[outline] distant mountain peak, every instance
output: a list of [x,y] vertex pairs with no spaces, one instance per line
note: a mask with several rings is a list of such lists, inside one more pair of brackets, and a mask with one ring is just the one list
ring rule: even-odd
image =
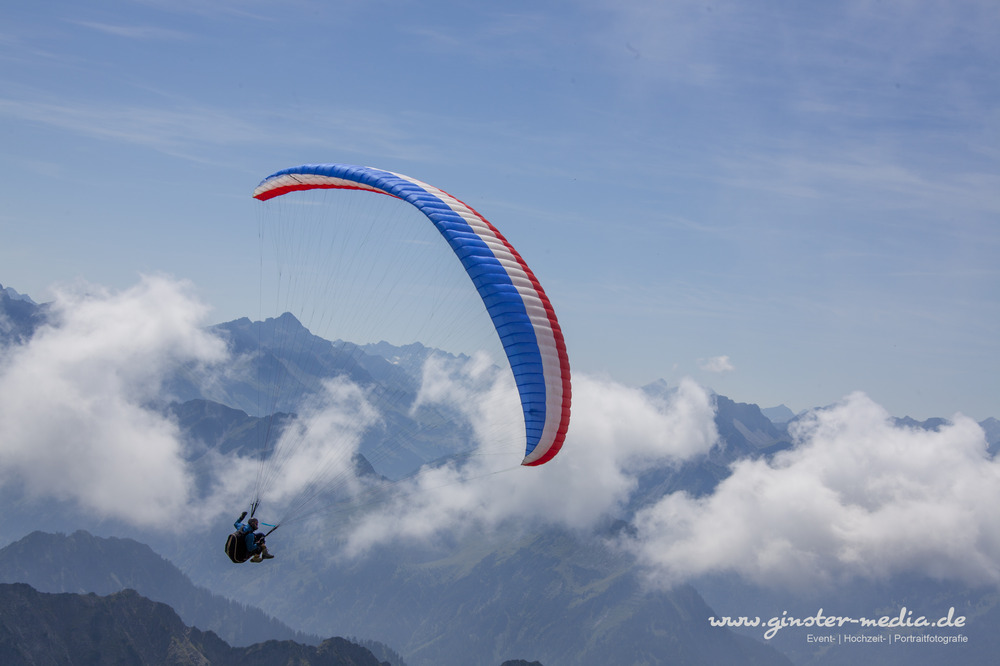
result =
[[39,305],[25,294],[21,294],[12,288],[8,287],[4,288],[2,284],[0,284],[0,292],[4,293],[10,299],[14,301],[19,301],[28,303],[32,305]]
[[761,411],[773,424],[782,424],[787,423],[795,418],[795,413],[783,403],[777,406],[766,408],[762,408]]
[[9,287],[5,288],[0,284],[0,346],[10,343],[20,344],[31,338],[37,328],[45,322],[49,309],[49,305],[39,305],[30,298]]

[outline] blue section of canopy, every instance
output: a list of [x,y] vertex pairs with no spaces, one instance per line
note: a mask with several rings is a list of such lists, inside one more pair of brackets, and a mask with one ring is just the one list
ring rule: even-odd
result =
[[264,179],[262,185],[275,178],[288,175],[315,175],[343,179],[376,188],[410,203],[426,215],[446,240],[464,266],[483,301],[499,336],[512,370],[521,400],[526,430],[526,457],[534,450],[542,435],[546,417],[546,393],[545,370],[536,332],[527,311],[524,300],[507,271],[484,240],[478,235],[471,225],[440,198],[419,185],[392,173],[368,167],[339,164],[297,166],[279,171]]

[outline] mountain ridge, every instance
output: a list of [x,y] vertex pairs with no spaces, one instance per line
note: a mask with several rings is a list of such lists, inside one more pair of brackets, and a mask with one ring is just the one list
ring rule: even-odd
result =
[[196,585],[173,564],[144,544],[129,538],[96,537],[81,529],[69,535],[52,534],[36,531],[0,550],[0,583],[26,583],[42,592],[112,594],[128,588],[134,589],[151,600],[168,604],[189,624],[213,631],[234,645],[250,645],[260,633],[279,640],[291,640],[314,645],[321,639],[294,630],[255,608],[226,599]]
[[5,664],[80,664],[205,665],[239,663],[248,666],[294,663],[304,666],[387,666],[366,649],[341,638],[328,639],[315,646],[305,646],[289,641],[269,641],[240,648],[232,647],[212,632],[185,625],[169,605],[148,600],[133,589],[125,589],[108,595],[41,592],[24,583],[0,584],[0,661]]
[[[284,335],[296,330],[298,335],[307,335],[310,350],[326,350],[327,346],[340,349],[346,359],[353,359],[345,366],[364,381],[372,381],[381,373],[405,384],[408,392],[416,391],[414,371],[430,352],[453,358],[465,357],[427,347],[418,342],[397,346],[384,341],[360,345],[342,340],[328,341],[311,333],[289,312],[275,318],[269,318],[261,322],[244,317],[212,325],[208,328],[218,332],[228,339],[232,351],[245,354],[256,352],[260,346],[267,347],[267,340],[276,341],[281,335],[261,333],[270,324],[279,324],[285,328]],[[25,342],[48,315],[49,304],[37,304],[28,296],[0,284],[0,343]],[[248,394],[228,402],[204,395],[187,380],[174,379],[183,388],[174,395],[177,402],[201,398],[254,414],[258,406],[257,398]],[[783,404],[774,407],[758,408],[777,427],[813,410],[807,410],[796,414]],[[641,387],[646,393],[668,394],[671,389],[665,380],[660,379]],[[980,424],[997,422],[997,417],[986,417]],[[324,368],[330,367],[330,360],[314,365]],[[896,417],[900,421],[915,421],[908,416]],[[941,417],[931,417],[918,423],[927,423]],[[278,409],[267,411],[257,416],[266,416]],[[1000,434],[995,440],[991,434],[990,443],[1000,440]]]
[[[712,613],[690,586],[669,594],[650,594],[622,564],[608,573],[604,565],[606,554],[580,547],[576,537],[564,532],[526,537],[498,548],[491,546],[468,560],[467,548],[448,549],[443,558],[421,558],[407,565],[379,556],[359,561],[343,572],[343,585],[319,586],[310,578],[281,582],[272,569],[253,569],[254,588],[263,593],[246,601],[267,600],[285,615],[295,604],[309,616],[322,616],[324,627],[336,626],[340,634],[355,635],[366,627],[382,626],[387,638],[410,636],[404,647],[407,661],[416,664],[454,663],[491,665],[524,653],[546,664],[636,663],[645,659],[693,664],[788,664],[776,651],[756,641],[710,627],[703,619]],[[149,556],[149,548],[126,539],[94,537],[84,533],[69,535],[31,535],[0,552],[0,570],[35,589],[70,590],[62,593],[119,594],[133,586],[152,590],[151,581],[127,571],[136,549]],[[674,639],[649,645],[649,623]],[[147,578],[162,578],[164,586],[180,587],[156,566],[145,573]],[[455,617],[478,617],[478,624],[454,632]],[[82,556],[88,553],[108,563],[100,572],[87,571],[93,564]],[[229,580],[244,580],[247,570],[229,565]],[[605,603],[609,596],[625,600],[614,613]],[[521,635],[529,627],[545,638],[543,642]],[[420,607],[420,613],[403,613],[404,607]],[[309,558],[308,552],[297,552],[291,559]],[[581,642],[578,635],[583,626],[589,638]],[[328,613],[331,605],[340,607],[339,615]],[[541,587],[551,589],[541,597],[535,593]],[[200,626],[186,617],[185,625]],[[273,595],[278,584],[284,593]],[[79,567],[72,576],[65,571]],[[124,563],[118,574],[111,573]]]

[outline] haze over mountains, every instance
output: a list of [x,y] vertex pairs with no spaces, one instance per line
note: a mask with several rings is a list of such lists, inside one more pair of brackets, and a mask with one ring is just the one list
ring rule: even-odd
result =
[[[808,417],[777,408],[769,410],[711,395],[710,421],[717,439],[707,451],[641,464],[647,448],[618,463],[613,512],[600,521],[543,523],[502,515],[491,523],[477,514],[459,530],[431,532],[431,537],[376,541],[356,556],[343,553],[348,523],[330,517],[278,532],[269,541],[279,558],[259,567],[228,564],[220,549],[235,515],[217,515],[210,521],[165,510],[162,521],[148,525],[130,523],[125,513],[104,516],[79,508],[70,495],[38,495],[7,479],[0,491],[6,507],[0,556],[5,582],[26,582],[43,592],[113,592],[130,587],[147,597],[170,604],[185,622],[216,633],[230,645],[246,646],[266,637],[317,645],[320,636],[357,636],[386,643],[412,665],[441,663],[494,664],[513,658],[537,659],[546,665],[593,663],[788,663],[841,663],[876,653],[822,649],[791,630],[767,642],[757,629],[736,633],[709,625],[708,616],[781,614],[783,610],[805,613],[834,604],[840,613],[899,612],[899,604],[932,612],[953,605],[970,618],[967,631],[975,640],[951,653],[972,664],[994,654],[990,634],[999,600],[994,589],[977,581],[962,584],[888,570],[877,584],[845,576],[839,588],[805,594],[742,579],[732,573],[756,558],[756,551],[734,549],[726,566],[665,588],[655,580],[659,564],[634,547],[666,500],[679,510],[708,509],[751,469],[774,474],[792,464],[813,444],[801,430],[820,427]],[[399,454],[364,472],[396,478],[459,449],[469,432],[440,411],[415,415],[407,407],[420,387],[418,371],[430,351],[419,345],[399,348],[384,344],[361,347],[313,339],[314,345],[283,355],[277,348],[264,350],[260,363],[283,366],[304,391],[318,390],[323,378],[335,372],[384,387],[391,416],[379,437],[403,432]],[[184,461],[195,477],[195,496],[209,500],[219,482],[215,463],[253,450],[269,415],[259,412],[253,373],[226,376],[226,381],[198,384],[198,373],[190,370],[170,376],[167,386],[174,401],[158,406],[185,441]],[[0,291],[0,347],[24,344],[44,320],[44,307]],[[665,411],[699,395],[659,382],[640,389],[605,391],[602,397],[622,420],[636,395]],[[242,319],[217,326],[234,349],[248,350],[299,323],[289,319],[257,323]],[[943,420],[914,421],[900,418],[885,425],[887,436],[944,438],[958,426]],[[878,652],[883,663],[938,663],[941,653],[928,649]],[[981,422],[992,455],[998,445],[996,419]],[[509,492],[525,492],[527,481],[500,476]],[[454,506],[474,505],[490,495],[467,494]],[[731,538],[732,525],[717,528],[716,541]],[[683,432],[686,420],[662,422]],[[694,544],[698,534],[678,535]]]

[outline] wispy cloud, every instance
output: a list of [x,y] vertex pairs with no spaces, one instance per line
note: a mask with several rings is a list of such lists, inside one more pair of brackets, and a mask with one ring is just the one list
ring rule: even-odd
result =
[[8,98],[0,100],[0,115],[26,122],[47,126],[87,136],[140,145],[174,155],[182,154],[198,144],[248,143],[258,137],[260,128],[234,115],[218,110],[206,108],[167,109],[153,106],[121,106],[117,105],[43,101]]
[[192,38],[190,33],[147,25],[112,24],[92,21],[73,21],[74,24],[89,28],[105,34],[137,40],[172,41],[186,41]]
[[933,153],[917,155],[901,153],[885,146],[862,145],[859,137],[844,146],[818,148],[810,154],[803,154],[791,148],[786,152],[778,145],[769,150],[760,149],[719,158],[720,180],[730,186],[757,193],[768,192],[789,197],[836,202],[840,205],[863,205],[869,212],[931,209],[942,213],[959,208],[973,208],[992,215],[1000,210],[1000,175],[985,167],[980,171],[956,172],[935,162]]
[[313,113],[307,118],[282,117],[280,113],[257,111],[249,109],[238,110],[187,103],[183,100],[167,100],[157,105],[94,103],[83,100],[57,100],[7,97],[0,99],[0,117],[48,127],[88,137],[140,146],[179,158],[203,162],[212,162],[217,160],[206,146],[257,146],[266,143],[288,146],[315,146],[319,143],[337,143],[340,152],[383,150],[389,154],[403,155],[434,154],[431,143],[406,130],[406,119],[348,108],[324,113]]
[[727,355],[718,356],[699,360],[699,367],[704,371],[714,373],[725,373],[735,371],[735,367]]

